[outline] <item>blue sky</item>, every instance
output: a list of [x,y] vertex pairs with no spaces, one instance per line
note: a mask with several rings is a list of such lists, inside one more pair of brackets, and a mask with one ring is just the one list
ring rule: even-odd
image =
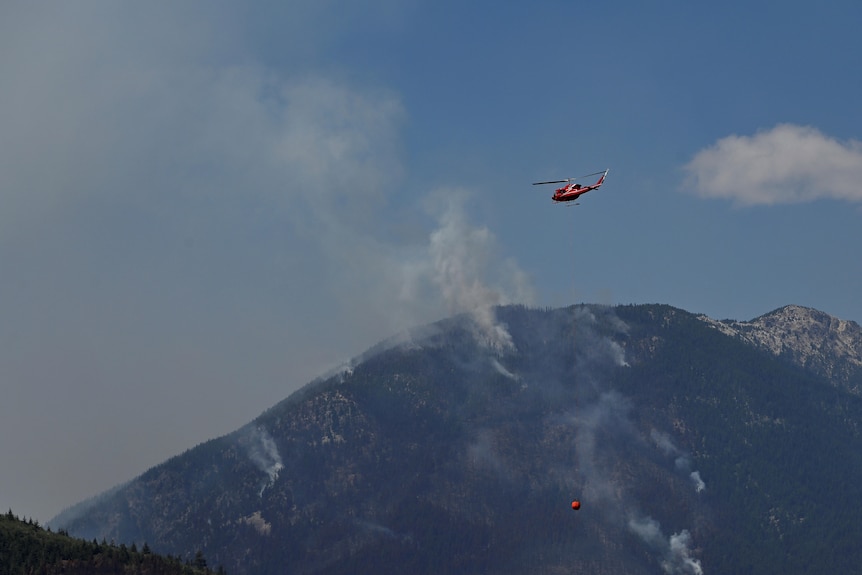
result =
[[[534,305],[665,303],[716,318],[747,320],[789,303],[814,307],[847,320],[862,321],[862,186],[862,75],[858,74],[860,6],[854,2],[727,2],[723,4],[537,1],[521,3],[378,0],[369,2],[196,2],[135,5],[110,2],[5,2],[0,10],[0,270],[0,377],[4,390],[0,419],[0,506],[46,521],[62,508],[119,483],[204,440],[234,430],[314,377],[400,330],[490,303],[524,302]],[[571,208],[550,202],[551,189],[530,182],[574,176],[611,168],[606,184]]]

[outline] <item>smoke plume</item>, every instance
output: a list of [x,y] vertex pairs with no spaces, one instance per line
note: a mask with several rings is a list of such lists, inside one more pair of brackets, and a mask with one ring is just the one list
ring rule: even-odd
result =
[[689,547],[691,538],[689,533],[686,529],[665,539],[658,522],[648,516],[629,519],[628,528],[645,543],[660,554],[662,558],[661,565],[665,573],[669,575],[702,575],[703,571],[699,561],[691,557]]
[[439,217],[439,227],[430,235],[429,252],[431,263],[431,277],[433,284],[437,286],[450,313],[470,312],[475,323],[475,336],[480,343],[497,352],[510,351],[514,349],[512,338],[505,325],[497,321],[493,307],[516,301],[520,303],[529,302],[531,295],[525,275],[511,260],[499,260],[495,251],[496,239],[487,228],[470,226],[467,221],[460,194],[446,194]]
[[249,426],[247,429],[247,452],[248,456],[258,469],[267,476],[261,487],[259,495],[262,496],[266,488],[271,485],[277,480],[279,473],[284,467],[282,460],[274,440],[267,430],[261,427]]
[[[610,325],[619,333],[627,333],[628,327],[611,313],[598,308],[581,308],[575,310],[577,362],[577,384],[583,403],[576,410],[574,418],[576,429],[576,445],[579,469],[584,481],[584,498],[600,504],[605,521],[612,525],[623,525],[649,547],[657,556],[664,572],[670,575],[701,575],[703,571],[700,562],[690,556],[691,534],[684,529],[667,537],[662,531],[659,522],[640,511],[637,503],[620,482],[615,480],[617,460],[606,455],[613,445],[637,446],[641,449],[649,449],[650,442],[646,440],[632,420],[630,414],[632,407],[628,399],[608,385],[606,375],[609,369],[628,366],[623,348],[612,339],[600,333],[598,313],[607,313],[601,320],[602,325]],[[653,429],[648,438],[662,455],[672,460],[677,471],[689,475],[697,492],[706,488],[698,472],[691,470],[691,458],[676,446],[668,434]]]
[[699,493],[705,490],[706,486],[700,475],[699,471],[691,469],[692,463],[691,458],[688,454],[681,451],[673,442],[668,434],[652,429],[650,435],[651,439],[658,449],[665,455],[669,457],[673,457],[675,468],[682,473],[688,475],[694,487],[695,491]]

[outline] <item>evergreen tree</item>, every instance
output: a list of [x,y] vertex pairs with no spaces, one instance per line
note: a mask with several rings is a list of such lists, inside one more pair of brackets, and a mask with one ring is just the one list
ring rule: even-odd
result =
[[193,566],[202,569],[206,569],[207,565],[206,559],[204,557],[202,550],[198,550],[195,555]]

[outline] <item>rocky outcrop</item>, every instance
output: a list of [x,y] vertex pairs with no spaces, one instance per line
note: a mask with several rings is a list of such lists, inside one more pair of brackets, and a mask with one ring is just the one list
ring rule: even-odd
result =
[[729,320],[719,321],[699,316],[706,322],[724,333],[741,339],[776,356],[784,358],[803,368],[813,371],[855,394],[862,394],[862,328],[855,322],[837,318],[821,311],[796,305],[789,305],[746,322]]

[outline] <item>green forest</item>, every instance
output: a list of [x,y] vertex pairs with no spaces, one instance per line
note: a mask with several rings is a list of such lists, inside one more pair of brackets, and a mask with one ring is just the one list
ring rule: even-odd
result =
[[225,572],[220,566],[216,572],[209,568],[202,552],[198,552],[192,560],[186,560],[169,556],[164,557],[153,553],[145,542],[140,551],[134,543],[130,546],[74,538],[62,531],[55,533],[33,521],[20,519],[10,511],[0,516],[0,575],[85,575],[115,574],[130,575],[202,575]]

